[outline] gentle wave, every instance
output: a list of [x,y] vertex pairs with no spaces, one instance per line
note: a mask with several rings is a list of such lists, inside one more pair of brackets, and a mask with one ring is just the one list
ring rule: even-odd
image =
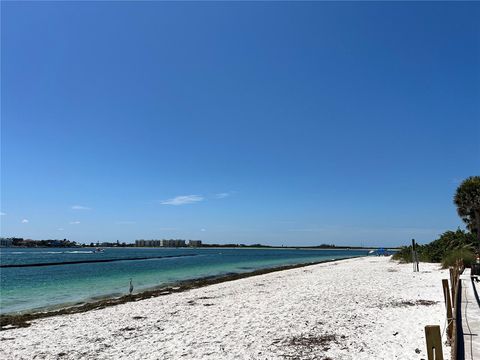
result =
[[96,252],[94,251],[66,251],[62,253],[69,254],[91,254]]

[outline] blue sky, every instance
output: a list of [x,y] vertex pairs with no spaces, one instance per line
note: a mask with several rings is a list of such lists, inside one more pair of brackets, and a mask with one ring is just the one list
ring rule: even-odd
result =
[[255,243],[295,245],[330,243],[341,245],[402,245],[414,238],[422,242],[434,240],[440,232],[462,226],[451,200],[460,179],[480,173],[480,3],[384,3],[258,3],[2,2],[1,27],[1,235],[34,238],[67,238],[82,242],[119,240],[128,242],[141,238],[190,238],[219,243]]

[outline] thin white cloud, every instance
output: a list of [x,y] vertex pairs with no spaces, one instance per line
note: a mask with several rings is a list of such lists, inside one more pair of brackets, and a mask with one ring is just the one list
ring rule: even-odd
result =
[[72,221],[68,224],[77,225],[75,224],[80,224],[80,221]]
[[234,191],[230,191],[228,192],[224,192],[215,194],[215,198],[220,199],[226,198],[233,195],[236,192]]
[[61,228],[56,229],[59,231],[63,231],[65,229]]
[[27,219],[23,219],[22,218],[21,223],[29,223],[29,220]]
[[78,205],[75,205],[71,206],[71,209],[74,210],[91,210],[91,208],[86,206]]
[[3,216],[8,215],[6,213],[2,212],[0,212],[0,216]]
[[203,228],[199,231],[204,232],[207,230],[204,228]]
[[182,195],[184,196],[179,196],[169,199],[162,201],[161,200],[161,204],[166,205],[173,205],[175,206],[189,204],[200,202],[204,200],[204,197],[199,195]]

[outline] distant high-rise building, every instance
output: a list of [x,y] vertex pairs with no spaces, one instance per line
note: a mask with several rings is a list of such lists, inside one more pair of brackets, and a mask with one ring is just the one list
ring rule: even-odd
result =
[[9,238],[0,238],[0,247],[11,247],[13,242],[13,240]]
[[142,240],[136,240],[135,243],[137,247],[185,247],[186,245],[186,241],[177,239],[175,241],[174,239],[168,240],[162,239],[164,240],[146,240],[140,239]]

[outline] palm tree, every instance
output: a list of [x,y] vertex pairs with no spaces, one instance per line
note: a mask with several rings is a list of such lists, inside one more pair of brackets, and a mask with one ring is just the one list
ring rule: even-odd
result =
[[476,232],[478,244],[477,245],[480,249],[480,176],[471,176],[462,182],[458,188],[454,197],[454,202],[457,207],[458,214],[467,225],[467,227],[472,233]]

